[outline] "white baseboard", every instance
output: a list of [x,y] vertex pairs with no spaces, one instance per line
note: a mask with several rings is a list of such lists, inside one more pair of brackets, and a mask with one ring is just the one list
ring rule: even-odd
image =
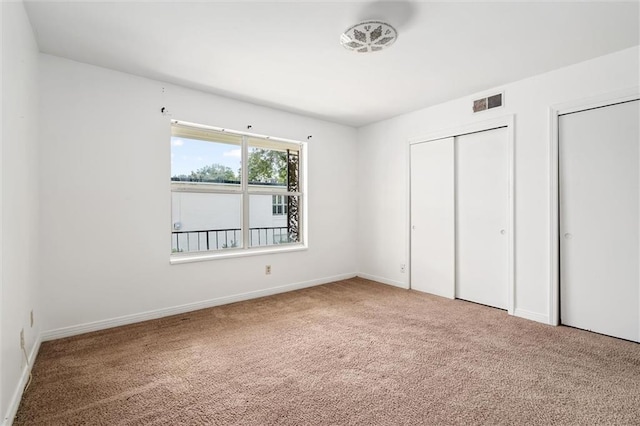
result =
[[28,381],[30,373],[36,359],[42,341],[40,335],[38,335],[28,356],[28,364],[24,366],[21,376],[12,397],[7,410],[7,413],[2,422],[2,426],[8,426],[12,425],[21,401],[25,387]]
[[519,308],[514,309],[514,316],[515,316],[542,323],[546,324],[550,324],[548,315],[538,313]]
[[46,331],[41,334],[42,341],[52,340],[115,327],[159,318],[198,310],[257,298],[314,286],[356,277],[357,273],[349,273],[328,277],[275,287],[244,293],[216,298],[187,304],[134,314],[56,329]]
[[385,278],[381,277],[360,272],[356,274],[358,276],[369,280],[376,281],[381,283],[398,287],[405,289],[409,288],[408,284],[398,281],[392,280]]

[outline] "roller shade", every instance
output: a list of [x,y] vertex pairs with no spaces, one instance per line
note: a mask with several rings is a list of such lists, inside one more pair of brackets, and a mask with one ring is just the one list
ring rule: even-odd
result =
[[[229,131],[223,131],[201,127],[192,126],[175,121],[172,125],[172,137],[179,137],[183,138],[238,145],[242,144],[243,135],[241,134]],[[257,148],[284,151],[288,150],[299,152],[302,144],[263,137],[245,135],[249,148]]]
[[255,137],[249,136],[251,137],[247,137],[248,141],[249,148],[259,148],[264,149],[284,151],[288,150],[293,151],[300,151],[300,144],[289,142],[285,142],[277,140]]
[[241,145],[242,141],[242,136],[237,134],[209,129],[188,126],[177,123],[172,123],[172,137],[179,137],[187,139],[203,140],[206,141],[223,143],[237,145]]

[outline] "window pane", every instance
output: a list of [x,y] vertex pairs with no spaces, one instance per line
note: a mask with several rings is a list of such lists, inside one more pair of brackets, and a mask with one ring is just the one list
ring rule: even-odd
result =
[[248,181],[250,185],[258,185],[272,187],[279,187],[286,188],[287,184],[287,152],[283,150],[279,150],[252,146],[250,144],[248,152]]
[[239,186],[241,179],[241,146],[228,143],[190,139],[184,137],[172,136],[171,141],[171,182],[194,182],[204,184],[214,184]]
[[[250,217],[249,224],[250,237],[249,239],[250,247],[267,246],[290,243],[295,243],[300,241],[299,210],[299,197],[295,196],[283,196],[259,195],[251,194],[249,200],[249,207]],[[282,204],[274,204],[274,202],[281,202]],[[293,214],[287,214],[290,210]]]
[[228,248],[239,248],[243,247],[242,228],[242,196],[238,194],[172,192],[172,253],[185,252],[220,250]]

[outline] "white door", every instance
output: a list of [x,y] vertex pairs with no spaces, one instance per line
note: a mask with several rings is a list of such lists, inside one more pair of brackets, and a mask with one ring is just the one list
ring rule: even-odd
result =
[[411,252],[411,289],[427,292],[453,299],[454,279],[454,151],[453,138],[444,139],[411,145]]
[[564,115],[559,118],[560,246],[560,317],[563,324],[640,342],[640,306],[639,193],[639,122],[640,118],[639,101],[635,101]]
[[458,298],[504,309],[508,308],[508,233],[509,201],[508,132],[506,127],[459,136],[455,138],[456,187],[456,276],[455,294]]

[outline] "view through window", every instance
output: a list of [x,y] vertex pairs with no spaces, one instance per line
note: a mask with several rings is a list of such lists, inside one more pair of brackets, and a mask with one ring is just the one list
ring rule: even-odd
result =
[[172,126],[171,149],[171,176],[172,212],[171,249],[174,254],[276,246],[301,242],[301,200],[303,196],[300,183],[301,175],[301,144],[297,143],[174,122]]

